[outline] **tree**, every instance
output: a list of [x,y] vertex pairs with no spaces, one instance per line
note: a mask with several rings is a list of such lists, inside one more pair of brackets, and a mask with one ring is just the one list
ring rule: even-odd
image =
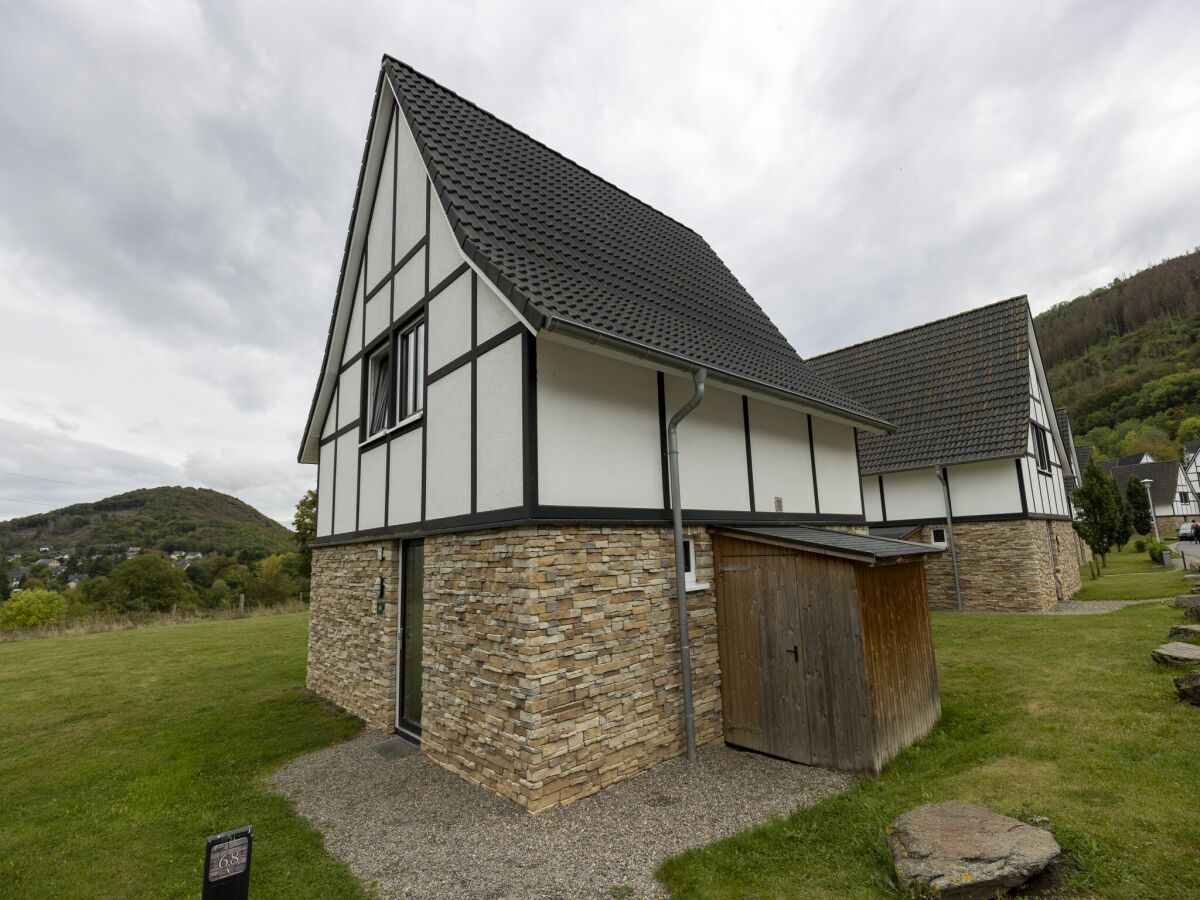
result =
[[1109,477],[1108,480],[1118,512],[1114,524],[1113,543],[1118,550],[1122,550],[1134,534],[1134,529],[1132,521],[1132,511],[1126,498],[1117,484],[1115,478]]
[[116,566],[107,580],[102,601],[105,606],[122,612],[150,610],[163,611],[170,609],[177,604],[190,604],[195,602],[196,596],[181,570],[175,568],[172,564],[158,556],[143,554],[132,558]]
[[0,551],[0,602],[8,600],[10,596],[10,581],[8,571],[7,557],[3,551]]
[[1143,535],[1147,535],[1151,533],[1153,527],[1152,514],[1149,499],[1146,488],[1136,476],[1131,476],[1126,484],[1125,498],[1130,509],[1132,526],[1136,533]]
[[1174,446],[1168,435],[1162,429],[1152,425],[1144,425],[1128,432],[1121,441],[1120,448],[1121,455],[1130,455],[1143,452],[1148,452],[1158,460],[1171,459],[1176,455]]
[[67,602],[60,593],[46,590],[25,590],[5,603],[0,609],[0,631],[7,631],[25,627],[34,627],[62,622],[66,618]]
[[1196,440],[1200,440],[1200,416],[1189,416],[1180,422],[1177,432],[1176,437],[1179,442],[1184,442]]
[[1113,539],[1117,529],[1119,513],[1115,500],[1115,491],[1110,485],[1112,479],[1104,473],[1093,454],[1084,470],[1080,485],[1073,495],[1073,500],[1079,511],[1079,515],[1073,525],[1077,532],[1106,567],[1106,556],[1113,545]]
[[296,540],[301,558],[301,574],[306,578],[311,578],[312,545],[315,538],[316,524],[316,510],[317,498],[315,489],[310,489],[302,497],[297,504],[293,524]]

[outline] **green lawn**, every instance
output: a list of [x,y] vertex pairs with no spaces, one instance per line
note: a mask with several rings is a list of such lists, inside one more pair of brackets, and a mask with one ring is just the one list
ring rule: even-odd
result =
[[321,839],[278,798],[259,785],[258,778],[293,757],[354,735],[360,723],[322,705],[304,691],[306,618],[304,614],[0,643],[0,895],[11,897],[198,897],[206,835],[250,823],[255,829],[252,890],[253,897],[360,897],[363,891],[347,870],[324,853]]
[[1167,598],[1187,593],[1189,588],[1183,580],[1184,571],[1178,570],[1169,570],[1153,562],[1145,551],[1138,553],[1130,542],[1123,551],[1115,551],[1108,554],[1106,566],[1100,568],[1101,577],[1093,579],[1086,565],[1079,568],[1083,587],[1072,598],[1078,600],[1133,600]]
[[944,715],[934,733],[891,763],[877,779],[860,781],[851,791],[815,807],[666,862],[658,874],[676,898],[875,897],[896,894],[883,828],[899,814],[922,803],[955,800],[980,803],[1014,817],[1047,816],[1072,865],[1060,887],[1063,895],[1126,898],[1200,898],[1200,770],[1200,709],[1178,702],[1169,681],[1172,671],[1152,663],[1148,651],[1166,640],[1168,626],[1183,619],[1178,611],[1156,603],[1096,616],[1031,617],[937,614],[933,622]]

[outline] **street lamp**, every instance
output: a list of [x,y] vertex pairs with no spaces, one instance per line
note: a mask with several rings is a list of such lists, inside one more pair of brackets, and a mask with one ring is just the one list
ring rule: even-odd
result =
[[1161,542],[1154,507],[1153,498],[1150,491],[1150,487],[1154,480],[1147,478],[1140,481],[1145,487],[1151,511],[1154,534],[1156,544]]

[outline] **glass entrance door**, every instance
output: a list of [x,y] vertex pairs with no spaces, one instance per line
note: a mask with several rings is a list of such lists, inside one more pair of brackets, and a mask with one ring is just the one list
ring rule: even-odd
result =
[[399,677],[397,711],[397,727],[420,735],[421,711],[423,615],[423,543],[420,539],[403,542],[399,626]]

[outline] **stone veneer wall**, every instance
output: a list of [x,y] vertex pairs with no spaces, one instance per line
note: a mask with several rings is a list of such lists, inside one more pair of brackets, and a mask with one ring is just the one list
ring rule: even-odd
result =
[[[1061,583],[1062,598],[1067,599],[1080,588],[1078,542],[1069,522],[1025,519],[954,523],[960,580],[965,608],[977,610],[1022,611],[1043,611],[1058,600],[1057,576]],[[948,549],[944,553],[929,557],[926,562],[929,601],[932,609],[956,609],[956,601],[951,553]],[[931,542],[933,527],[940,527],[940,523],[922,526],[919,540]],[[1052,537],[1057,538],[1053,563],[1049,543]]]
[[[313,551],[306,687],[377,728],[390,731],[394,728],[397,650],[398,541],[380,541],[317,548]],[[384,578],[384,613],[376,613],[379,577]]]
[[[422,742],[430,757],[469,780],[485,786],[536,813],[562,806],[685,752],[671,529],[652,526],[530,526],[426,538],[425,546],[426,588]],[[688,593],[697,741],[702,744],[722,736],[720,685],[714,591],[709,588]],[[695,540],[698,582],[712,584],[712,544],[704,528],[690,527],[687,535]]]
[[1169,516],[1158,516],[1157,520],[1160,538],[1164,543],[1173,544],[1178,540],[1178,529],[1185,520],[1190,521],[1190,517],[1171,515]]

